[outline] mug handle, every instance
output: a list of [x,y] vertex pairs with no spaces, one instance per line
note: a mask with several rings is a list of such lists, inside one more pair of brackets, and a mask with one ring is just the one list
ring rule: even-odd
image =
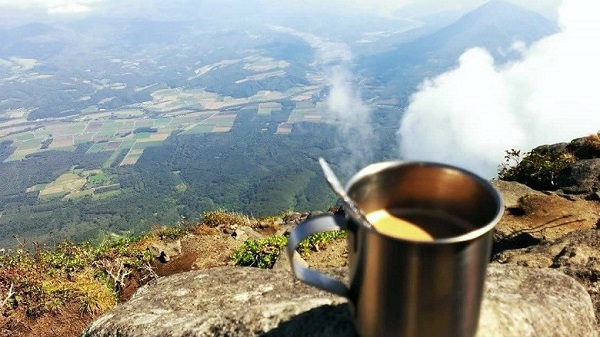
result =
[[301,241],[305,239],[309,236],[316,233],[341,229],[348,230],[349,228],[347,220],[344,215],[338,214],[331,215],[327,214],[321,214],[304,221],[292,229],[287,244],[287,251],[293,272],[296,278],[303,282],[334,294],[346,297],[349,297],[349,289],[344,283],[330,276],[321,273],[296,263],[293,256]]

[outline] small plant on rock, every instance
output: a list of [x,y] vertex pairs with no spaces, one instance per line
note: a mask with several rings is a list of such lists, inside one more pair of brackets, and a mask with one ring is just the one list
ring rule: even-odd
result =
[[318,251],[329,243],[335,240],[346,237],[346,232],[341,230],[337,230],[335,231],[330,231],[326,232],[318,233],[311,235],[300,243],[298,250],[301,256],[305,257],[307,255],[311,252],[316,252]]
[[592,134],[588,136],[583,139],[583,145],[587,147],[596,151],[600,151],[600,133],[595,133],[597,134]]
[[535,149],[522,155],[519,150],[512,149],[506,152],[505,163],[499,167],[498,177],[503,180],[519,182],[539,190],[554,190],[557,188],[554,181],[559,172],[576,161],[575,156],[568,152],[557,153],[551,152],[547,153]]
[[[287,245],[287,237],[281,236],[273,236],[262,239],[254,240],[248,240],[230,256],[235,265],[240,266],[250,266],[269,269],[272,268],[280,254],[281,250]],[[298,251],[302,257],[306,257],[311,252],[318,251],[332,241],[345,237],[346,231],[329,231],[331,232],[317,233],[310,236],[299,244]]]
[[287,244],[287,238],[283,236],[275,236],[256,240],[246,240],[241,247],[232,254],[231,257],[235,265],[242,266],[250,266],[268,269],[273,267],[281,250]]

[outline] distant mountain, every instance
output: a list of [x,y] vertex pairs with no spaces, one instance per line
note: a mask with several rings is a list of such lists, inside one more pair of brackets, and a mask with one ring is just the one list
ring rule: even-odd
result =
[[528,44],[557,31],[556,24],[539,14],[502,0],[493,0],[463,16],[460,20],[440,31],[415,43],[412,47],[418,47],[426,52],[441,56],[448,55],[458,55],[468,48],[476,46],[483,47],[490,51],[497,58],[503,58],[510,47],[516,41],[522,41]]
[[5,57],[38,58],[42,58],[59,53],[64,48],[66,44],[51,37],[59,31],[53,27],[47,24],[33,23],[5,30],[0,30],[0,41],[4,41],[0,45],[0,58]]
[[466,50],[473,47],[482,47],[489,50],[499,64],[518,56],[510,47],[517,41],[521,41],[527,44],[558,31],[556,23],[535,12],[501,0],[493,0],[466,14],[453,23],[433,33],[404,44],[399,45],[396,49],[363,60],[365,65],[379,82],[387,83],[399,81],[417,84],[426,76],[431,76],[446,70],[457,62],[459,56]]

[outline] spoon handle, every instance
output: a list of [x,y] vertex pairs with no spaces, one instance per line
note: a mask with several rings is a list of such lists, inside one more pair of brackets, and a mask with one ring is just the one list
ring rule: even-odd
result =
[[319,159],[319,163],[328,184],[332,189],[336,195],[340,198],[345,206],[353,213],[352,215],[359,219],[368,227],[372,228],[372,226],[364,214],[357,206],[353,200],[347,195],[339,180],[329,165],[324,158],[320,157]]

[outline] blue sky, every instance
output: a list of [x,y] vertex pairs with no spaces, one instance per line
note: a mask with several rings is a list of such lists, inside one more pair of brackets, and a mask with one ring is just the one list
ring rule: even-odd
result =
[[[149,13],[168,3],[169,6],[176,6],[182,0],[169,0],[168,2],[152,0],[48,0],[0,0],[0,9],[15,9],[25,14],[29,13],[44,14],[52,16],[74,16],[89,15],[94,13],[128,9],[132,11],[142,10]],[[416,13],[431,13],[444,10],[476,7],[486,2],[486,0],[463,0],[457,1],[439,0],[328,0],[328,5],[333,6],[354,7],[364,10],[369,10],[382,15],[388,15],[400,9],[412,8]],[[508,0],[514,3],[540,12],[548,17],[555,17],[561,0]],[[286,6],[315,6],[324,2],[315,0],[285,0]],[[271,4],[282,3],[278,0],[253,0],[265,6]],[[212,3],[221,6],[225,1],[204,0],[196,3]],[[241,0],[237,1],[226,1],[230,4],[237,2],[247,4],[249,0]]]

